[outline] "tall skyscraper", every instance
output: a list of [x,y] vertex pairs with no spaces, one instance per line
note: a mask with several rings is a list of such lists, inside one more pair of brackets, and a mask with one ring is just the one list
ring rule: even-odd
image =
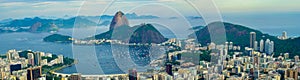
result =
[[224,55],[225,59],[228,54],[228,50],[226,49],[224,49]]
[[259,53],[258,55],[257,53],[253,55],[254,64],[253,62],[253,64],[256,69],[257,67],[255,66],[259,65],[260,60]]
[[299,71],[298,67],[292,70],[294,70],[294,78],[293,76],[294,80],[299,80],[298,77],[298,69]]
[[28,58],[28,64],[32,65],[32,66],[36,65],[34,63],[34,57],[33,53],[29,53],[27,54]]
[[11,56],[12,56],[10,52],[9,51],[6,55],[8,61],[11,61]]
[[42,73],[42,67],[41,66],[37,66],[39,67],[29,68],[27,70],[27,80],[36,80],[41,77]]
[[6,55],[8,61],[10,61],[16,58],[14,57],[17,56],[19,55],[15,55],[19,53],[15,50],[9,50]]
[[34,52],[34,64],[37,65],[37,66],[41,64],[41,57],[40,52],[36,52],[35,54]]
[[177,54],[177,59],[180,60],[181,60],[181,56],[183,56],[181,54]]
[[15,60],[19,58],[19,54],[15,49],[14,51],[11,55],[12,59]]
[[166,62],[169,62],[169,52],[166,52]]
[[268,38],[265,42],[265,48],[264,46],[265,51],[267,54],[268,55],[272,54],[270,52],[270,44],[271,42]]
[[228,49],[229,47],[229,43],[227,42],[225,42],[225,47],[223,48]]
[[229,49],[227,50],[232,50],[233,48],[233,42],[230,42],[229,45]]
[[167,63],[166,66],[166,73],[170,74],[168,75],[173,75],[172,70],[172,64],[171,63]]
[[137,71],[134,69],[130,69],[129,72],[129,80],[137,80]]
[[64,63],[63,58],[64,58],[63,55],[58,55],[58,63]]
[[256,33],[254,32],[250,32],[250,48],[254,48],[254,44],[256,40]]
[[256,41],[254,41],[254,47],[253,47],[256,52],[258,49],[258,42]]
[[272,54],[274,51],[274,43],[275,42],[271,41],[269,47],[270,45],[269,49],[269,53]]
[[299,56],[298,55],[294,56],[295,63],[296,62],[300,61],[299,60]]
[[[224,58],[223,59],[224,55],[223,49],[224,51],[224,49],[220,48],[222,49],[219,49],[219,58],[217,62],[219,64],[223,64],[220,62],[222,62]],[[227,49],[225,49],[225,50],[226,50]]]
[[264,40],[262,38],[260,41],[260,52],[263,52],[264,50]]

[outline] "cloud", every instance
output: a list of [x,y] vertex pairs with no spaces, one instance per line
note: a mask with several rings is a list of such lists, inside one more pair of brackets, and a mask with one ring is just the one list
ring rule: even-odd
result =
[[26,17],[43,16],[54,16],[59,17],[65,15],[75,15],[77,12],[82,2],[82,1],[44,1],[35,2],[33,1],[19,1],[16,0],[8,2],[0,3],[0,11],[4,11],[0,13],[1,17],[0,19],[13,18],[22,18]]
[[1,3],[0,6],[3,7],[7,7],[16,6],[23,5],[25,3],[23,2],[12,2],[10,3]]
[[1,3],[14,2],[47,2],[54,1],[58,2],[69,1],[84,1],[82,0],[2,0],[1,2],[0,0]]
[[285,12],[296,11],[300,11],[300,4],[299,6],[300,1],[298,0],[287,0],[289,1],[281,0],[215,0],[216,5],[220,8],[221,11],[226,12],[236,13],[239,12]]

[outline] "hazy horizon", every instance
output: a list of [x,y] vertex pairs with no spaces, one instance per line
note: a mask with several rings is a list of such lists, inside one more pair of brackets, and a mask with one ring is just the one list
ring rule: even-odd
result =
[[[135,1],[131,0],[113,1],[106,0],[98,1],[93,1],[71,0],[59,0],[61,1],[53,0],[40,0],[42,1],[28,0],[24,1],[20,0],[5,0],[0,2],[0,10],[5,12],[1,13],[0,14],[1,15],[0,20],[10,18],[22,18],[30,16],[45,16],[64,17],[65,15],[74,16],[80,15],[93,16],[99,16],[102,14],[112,15],[118,11],[122,11],[125,13],[129,13],[134,11],[138,14],[154,15],[164,17],[172,17],[174,12],[173,10],[177,10],[181,14],[185,16],[200,16],[195,10],[193,6],[200,6],[198,5],[192,5],[188,3],[188,1],[193,2],[194,0],[181,1],[169,0],[149,0]],[[260,13],[258,14],[271,13],[300,13],[300,5],[296,4],[300,2],[300,1],[290,0],[291,1],[271,0],[266,0],[262,1],[256,0],[247,1],[231,0],[214,0],[215,6],[217,7],[221,15],[230,14],[253,14]],[[141,11],[140,8],[144,8]]]
[[[183,1],[169,0],[145,0],[137,1],[131,0],[113,1],[107,0],[97,1],[67,0],[43,0],[39,1],[31,0],[24,1],[20,0],[5,0],[0,2],[0,10],[5,12],[0,13],[0,20],[11,18],[16,19],[22,19],[26,17],[38,17],[61,18],[79,16],[93,16],[110,15],[114,15],[118,11],[122,11],[125,13],[132,13],[134,12],[139,15],[152,15],[164,18],[172,17],[193,16],[199,16],[204,17],[208,15],[200,15],[199,11],[195,10],[195,7],[201,7],[204,5],[208,5],[210,4],[196,5],[192,5],[188,2],[197,2],[197,0],[187,0]],[[287,1],[275,0],[253,0],[249,1],[231,0],[214,0],[214,6],[216,6],[218,14],[221,16],[222,21],[229,22],[236,24],[244,25],[255,29],[262,30],[263,32],[272,34],[276,35],[280,35],[282,31],[287,31],[290,36],[300,36],[296,34],[300,34],[297,30],[300,25],[298,23],[299,19],[297,18],[300,13],[300,5],[297,5],[300,1],[292,0]],[[195,25],[205,25],[208,23],[197,23],[196,21]],[[213,12],[208,9],[204,10],[206,13]],[[204,22],[205,20],[197,22]]]

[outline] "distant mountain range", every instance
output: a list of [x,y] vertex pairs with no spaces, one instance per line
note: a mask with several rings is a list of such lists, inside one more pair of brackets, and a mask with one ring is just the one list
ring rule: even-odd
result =
[[[5,19],[0,21],[0,33],[11,32],[55,32],[59,30],[61,28],[74,28],[74,27],[78,28],[94,26],[106,26],[110,25],[114,17],[114,15],[110,15],[94,16],[81,16],[71,17],[67,15],[62,18],[58,18],[51,16],[41,16],[32,18],[16,19],[8,18],[10,19]],[[150,15],[138,15],[135,13],[129,13],[125,14],[122,14],[126,16],[126,20],[129,19],[157,19],[161,17]],[[189,20],[199,19],[202,19],[202,17],[196,16],[187,16],[185,17]],[[168,19],[177,19],[177,17],[172,17]],[[99,19],[101,19],[100,23],[99,20]]]
[[[166,41],[167,40],[154,26],[150,24],[146,24],[142,23],[141,25],[137,25],[132,27],[129,26],[129,23],[125,14],[119,11],[115,15],[112,19],[112,22],[111,20],[109,31],[96,35],[92,37],[86,38],[86,40],[97,39],[107,39],[116,40],[120,40],[127,43],[161,43]],[[68,36],[67,37],[63,35],[54,34],[49,36],[48,35],[45,39],[44,37],[44,41],[51,42],[62,42],[69,41]],[[135,14],[131,14],[129,15],[135,16]],[[57,38],[62,38],[60,39],[55,39]]]
[[[54,30],[58,30],[58,28],[73,28],[74,26],[74,22],[76,21],[76,25],[75,27],[78,26],[83,27],[94,26],[98,25],[96,23],[88,20],[81,17],[75,17],[67,19],[42,19],[38,17],[34,17],[36,18],[28,18],[13,20],[9,22],[2,25],[0,25],[0,29],[2,30],[6,30],[7,33],[8,32],[27,32],[25,31],[32,32],[42,32],[53,31],[53,28],[57,28]],[[7,29],[9,30],[7,30],[4,28],[11,28],[16,30],[14,31]]]
[[9,19],[4,19],[0,21],[0,24],[4,24],[9,22],[14,20],[11,18],[7,18]]
[[[215,23],[211,23],[206,26],[200,26],[194,27],[196,30],[195,34],[198,41],[200,43],[204,45],[206,45],[211,42],[210,33],[210,32],[217,33],[221,31],[219,30],[223,28],[212,29],[212,31],[209,31],[207,26],[216,26],[220,24],[224,24],[225,28],[226,36],[226,38],[228,42],[232,42],[236,45],[240,45],[241,47],[245,47],[249,46],[250,34],[250,32],[255,32],[256,34],[256,40],[259,42],[262,38],[265,42],[266,39],[271,39],[269,40],[274,41],[275,46],[274,53],[275,51],[275,56],[279,56],[281,52],[282,53],[292,53],[291,56],[298,55],[300,55],[300,40],[299,36],[298,38],[283,40],[278,39],[276,36],[268,35],[270,34],[265,34],[258,30],[252,29],[245,26],[233,24],[232,23],[220,22],[213,22]],[[191,35],[190,34],[190,38],[195,38],[195,36]]]
[[[41,32],[48,32],[53,30],[51,26],[55,25],[56,27],[57,28],[67,28],[80,27],[99,26],[106,26],[110,24],[110,20],[115,16],[108,15],[104,15],[102,16],[79,16],[73,17],[66,19],[61,19],[63,18],[57,19],[49,18],[49,19],[37,17],[32,18],[16,19],[5,19],[1,21],[0,22],[0,32]],[[130,14],[124,14],[129,17],[127,18],[130,19],[153,19],[158,18],[160,17],[149,15],[137,15],[136,13],[132,13]],[[99,19],[101,19],[101,22],[98,22]],[[57,30],[59,30],[58,29],[54,29]]]

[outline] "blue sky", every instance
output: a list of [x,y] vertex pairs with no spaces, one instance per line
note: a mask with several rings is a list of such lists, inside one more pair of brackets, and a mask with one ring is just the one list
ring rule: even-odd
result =
[[[70,16],[79,15],[90,15],[113,14],[117,11],[121,10],[125,12],[135,12],[138,14],[150,14],[160,16],[172,16],[172,12],[178,12],[183,15],[187,16],[188,15],[198,15],[194,8],[190,4],[186,3],[186,0],[142,0],[136,1],[138,0],[123,0],[115,1],[108,9],[107,6],[112,2],[109,0],[88,0],[86,1],[78,0],[23,0],[4,0],[0,2],[0,19],[13,18],[20,18],[38,16],[47,16],[62,17],[66,15],[72,15]],[[215,4],[221,13],[222,14],[242,14],[263,13],[287,13],[291,12],[295,13],[300,12],[300,0],[214,0]],[[194,3],[195,6],[202,5],[208,5],[206,4],[198,3]],[[194,2],[201,1],[199,0],[188,0]],[[106,8],[107,10],[103,12]]]

